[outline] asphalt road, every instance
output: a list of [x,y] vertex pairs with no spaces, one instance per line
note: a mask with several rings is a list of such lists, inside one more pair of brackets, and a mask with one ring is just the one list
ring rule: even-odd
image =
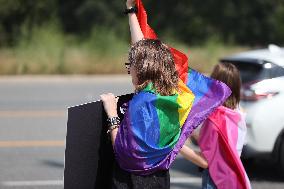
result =
[[[100,93],[111,92],[118,95],[132,92],[131,79],[127,76],[120,76],[80,77],[76,76],[72,77],[59,77],[61,76],[45,77],[0,77],[0,189],[56,189],[63,188],[64,152],[65,149],[64,142],[66,134],[67,110],[68,107],[97,100]],[[246,163],[246,167],[248,174],[251,179],[253,188],[258,189],[284,189],[284,176],[277,170],[277,166],[262,160],[262,161]],[[171,168],[171,183],[173,189],[194,189],[201,188],[201,175],[196,166],[179,156]]]

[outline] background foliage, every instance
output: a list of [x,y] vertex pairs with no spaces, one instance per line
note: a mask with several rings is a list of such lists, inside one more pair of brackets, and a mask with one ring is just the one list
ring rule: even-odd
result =
[[[120,72],[124,69],[112,65],[120,65],[127,53],[129,36],[127,16],[121,14],[125,7],[125,0],[119,0],[109,1],[95,0],[0,0],[0,73],[9,74],[40,73],[99,73]],[[209,71],[212,64],[210,58],[221,56],[225,54],[250,48],[265,46],[270,43],[284,45],[284,0],[180,0],[176,1],[170,0],[143,0],[149,16],[149,23],[155,29],[162,40],[182,48],[188,52],[188,46],[190,46],[192,55],[199,55],[192,58],[201,62],[197,64],[208,62],[209,67],[203,70]],[[207,53],[208,59],[198,56]],[[205,52],[197,52],[200,50]]]
[[[222,42],[249,45],[265,45],[270,42],[284,43],[284,0],[224,0],[181,0],[177,1],[167,0],[143,0],[148,11],[151,25],[155,28],[159,28],[159,33],[163,36],[171,37],[192,44],[202,43],[212,37],[220,39]],[[125,2],[120,0],[111,1],[91,0],[7,0],[0,0],[0,37],[1,45],[14,45],[18,38],[24,35],[29,38],[32,34],[34,27],[41,27],[50,22],[56,22],[59,28],[65,33],[87,38],[90,36],[95,27],[100,27],[107,28],[114,31],[121,37],[126,38],[128,35],[128,30],[126,17],[120,13],[124,8]]]

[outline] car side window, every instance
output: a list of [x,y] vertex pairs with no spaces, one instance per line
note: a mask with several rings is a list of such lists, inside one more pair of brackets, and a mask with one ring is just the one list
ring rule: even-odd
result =
[[276,77],[284,76],[284,68],[279,66],[275,66],[271,69],[271,73],[273,78]]

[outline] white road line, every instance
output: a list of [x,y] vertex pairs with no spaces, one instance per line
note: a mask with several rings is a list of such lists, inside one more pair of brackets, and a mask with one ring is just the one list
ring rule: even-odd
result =
[[52,186],[63,185],[63,180],[38,180],[36,181],[8,181],[2,182],[2,185],[7,186],[12,186],[10,187],[19,186]]
[[[32,181],[8,181],[2,182],[2,185],[5,186],[15,187],[16,186],[59,186],[63,185],[63,180],[36,180]],[[197,177],[172,177],[171,179],[171,183],[174,184],[201,184],[201,178]]]
[[170,179],[171,183],[176,184],[201,184],[202,180],[200,177],[171,177]]

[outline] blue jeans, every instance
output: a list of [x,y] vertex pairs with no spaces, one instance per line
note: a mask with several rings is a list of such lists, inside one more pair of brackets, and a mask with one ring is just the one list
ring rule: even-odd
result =
[[217,188],[211,178],[209,173],[208,169],[204,169],[203,171],[202,180],[202,189],[217,189]]

